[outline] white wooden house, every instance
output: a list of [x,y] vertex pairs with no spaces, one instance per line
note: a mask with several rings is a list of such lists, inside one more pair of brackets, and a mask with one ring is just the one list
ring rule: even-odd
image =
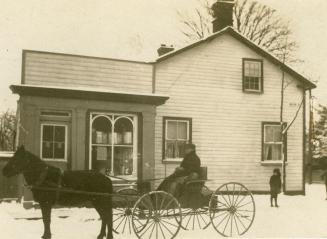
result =
[[[286,162],[286,173],[285,190],[290,193],[304,193],[305,99],[306,90],[314,88],[314,84],[241,35],[229,26],[206,38],[180,49],[168,52],[152,62],[140,62],[25,50],[23,51],[22,84],[11,86],[12,92],[21,95],[18,102],[19,128],[18,127],[19,144],[25,144],[26,148],[50,163],[66,169],[83,169],[108,170],[113,174],[130,180],[160,178],[169,175],[183,158],[183,145],[187,142],[193,142],[197,147],[197,152],[201,159],[202,165],[208,167],[208,186],[214,188],[227,181],[237,181],[245,184],[251,191],[266,192],[270,189],[268,183],[274,167],[282,167],[283,158]],[[283,122],[287,125],[295,118],[282,143],[280,135],[280,113],[282,72],[284,72],[287,85],[284,94]]]

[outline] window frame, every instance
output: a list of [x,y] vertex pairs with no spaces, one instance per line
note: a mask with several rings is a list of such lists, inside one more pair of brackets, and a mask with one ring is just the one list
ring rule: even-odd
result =
[[[265,144],[265,127],[268,126],[279,126],[282,124],[279,122],[262,122],[262,134],[261,132],[262,137],[261,156],[261,161],[263,164],[267,164],[271,163],[273,164],[275,163],[282,164],[284,160],[287,162],[287,133],[284,134],[284,137],[280,144],[281,146],[281,156],[282,156],[280,160],[266,160],[265,157],[265,152],[264,148]],[[284,122],[282,123],[283,129],[285,129],[287,125],[288,124]]]
[[[93,123],[97,118],[101,117],[105,117],[111,122],[112,126],[112,133],[114,130],[114,124],[118,119],[131,117],[133,118],[132,122],[133,128],[133,144],[129,145],[133,150],[133,170],[132,174],[128,175],[118,175],[119,178],[123,178],[127,180],[137,180],[139,174],[139,170],[138,166],[139,162],[138,155],[140,150],[138,144],[139,146],[139,134],[142,132],[139,132],[139,115],[135,113],[124,112],[106,111],[89,111],[88,114],[89,119],[88,126],[88,156],[87,168],[92,171],[92,147],[99,144],[92,144],[92,129]],[[112,152],[111,162],[114,166],[114,148],[119,147],[113,140],[111,144],[104,144],[104,147],[112,147]],[[120,179],[111,178],[115,181],[119,181]],[[113,119],[115,116],[119,116],[117,119]],[[112,173],[113,167],[110,173]]]
[[[243,92],[248,93],[256,93],[260,94],[264,92],[264,74],[263,59],[246,58],[242,58],[242,86]],[[259,62],[261,67],[261,74],[259,82],[259,90],[250,89],[246,89],[245,86],[245,64],[247,61],[250,62]]]
[[167,128],[168,130],[167,123],[169,121],[174,121],[187,122],[188,124],[187,134],[188,138],[187,141],[188,143],[192,143],[192,118],[188,117],[180,117],[164,116],[163,118],[163,122],[162,141],[162,161],[165,162],[181,162],[183,158],[166,158],[166,144]]
[[[41,123],[41,128],[40,133],[41,131],[40,144],[40,158],[45,161],[65,162],[69,161],[68,160],[68,156],[67,158],[68,152],[68,126],[67,124],[53,123]],[[45,126],[64,127],[65,129],[65,150],[64,157],[63,159],[55,158],[43,158],[43,127]]]

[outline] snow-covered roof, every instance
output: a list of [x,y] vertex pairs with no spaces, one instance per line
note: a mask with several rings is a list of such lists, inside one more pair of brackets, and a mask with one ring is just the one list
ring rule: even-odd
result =
[[104,90],[99,88],[81,87],[72,87],[54,86],[50,86],[30,85],[25,84],[21,85],[11,85],[10,88],[12,92],[21,95],[34,95],[50,97],[71,98],[85,99],[106,100],[124,102],[130,102],[148,104],[160,105],[164,103],[169,97],[165,95],[161,95],[148,93],[130,92],[124,91]]
[[209,41],[222,35],[227,33],[247,46],[253,50],[260,55],[266,58],[275,64],[279,66],[286,72],[290,74],[290,75],[304,83],[307,87],[307,88],[311,89],[317,86],[305,77],[297,72],[289,66],[282,62],[277,58],[273,55],[255,43],[238,32],[229,26],[220,31],[216,32],[205,38],[197,41],[186,46],[167,53],[157,58],[155,62],[160,62],[165,60],[176,55],[193,48],[205,42]]

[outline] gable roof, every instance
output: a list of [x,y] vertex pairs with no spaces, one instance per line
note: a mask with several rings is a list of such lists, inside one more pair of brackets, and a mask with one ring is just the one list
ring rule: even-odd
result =
[[157,58],[155,62],[159,63],[159,62],[163,61],[183,52],[193,48],[205,42],[207,42],[227,33],[244,44],[251,49],[261,56],[266,58],[270,61],[276,65],[278,65],[281,69],[295,78],[301,81],[306,87],[306,88],[311,89],[316,88],[316,85],[309,80],[305,77],[297,72],[293,69],[259,46],[252,41],[242,35],[231,27],[229,26],[211,35],[206,38],[202,39],[184,47],[170,52]]

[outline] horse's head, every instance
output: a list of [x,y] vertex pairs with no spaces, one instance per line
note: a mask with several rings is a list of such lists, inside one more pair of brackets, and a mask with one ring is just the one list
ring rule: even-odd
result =
[[26,152],[24,146],[20,146],[6,165],[3,169],[3,175],[7,177],[9,177],[22,173],[26,168],[29,162],[29,160],[24,156],[26,156]]

